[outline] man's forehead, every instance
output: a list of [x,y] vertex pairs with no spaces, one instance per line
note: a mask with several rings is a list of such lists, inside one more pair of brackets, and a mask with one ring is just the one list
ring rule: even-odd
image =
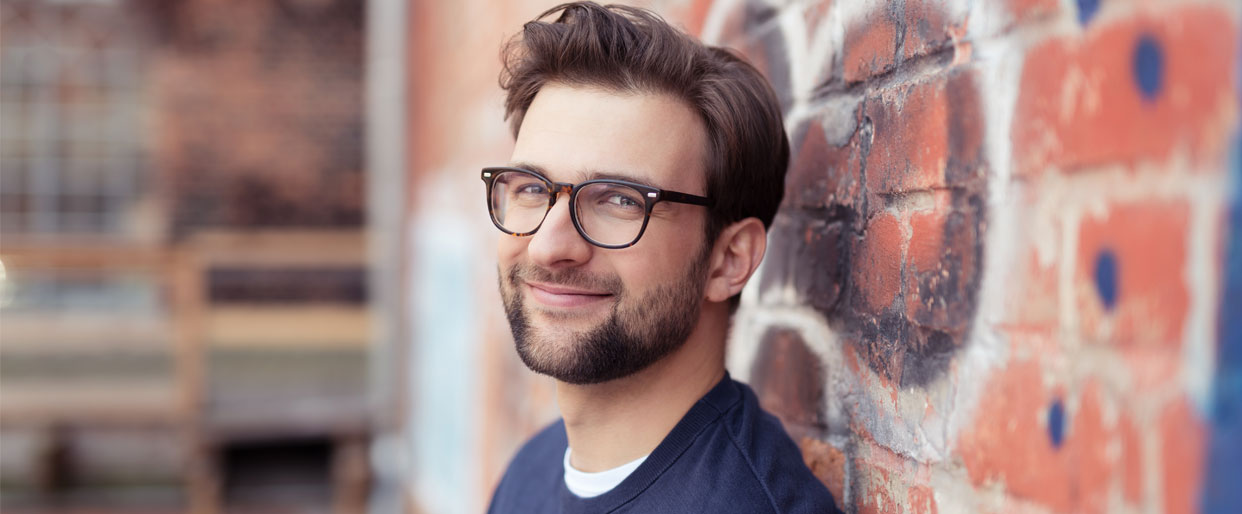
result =
[[540,89],[524,117],[511,159],[513,165],[539,172],[553,181],[574,183],[594,179],[620,179],[664,189],[687,191],[702,189],[705,145],[703,124],[697,113],[680,100],[665,94],[642,92],[616,92],[597,88],[551,83]]

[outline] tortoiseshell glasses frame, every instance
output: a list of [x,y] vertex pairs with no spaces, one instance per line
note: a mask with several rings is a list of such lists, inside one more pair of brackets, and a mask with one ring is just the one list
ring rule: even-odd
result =
[[[661,189],[643,184],[618,179],[593,179],[576,184],[553,181],[535,171],[513,167],[488,167],[482,169],[481,176],[486,185],[487,204],[490,217],[496,227],[505,233],[520,237],[533,235],[540,227],[559,196],[566,193],[569,197],[569,211],[572,223],[581,237],[595,246],[610,249],[627,248],[637,243],[647,227],[654,206],[663,201],[711,207],[714,202],[711,198],[685,193]],[[632,239],[624,242],[638,218],[635,211],[631,220],[625,221],[632,226],[627,228],[621,242],[606,242],[592,237],[584,226],[578,209],[579,195],[585,190],[597,191],[602,188],[611,192],[633,190],[636,194],[632,197],[624,196],[619,199],[636,205],[635,198],[641,198],[643,205],[641,225]],[[527,193],[531,195],[529,209],[544,208],[537,223],[531,229],[512,230],[504,225],[505,213],[498,213],[496,194],[497,178],[503,176],[535,181],[525,183],[529,186],[540,184],[544,185],[544,191],[536,191]],[[545,192],[547,198],[546,205],[533,203]],[[609,202],[607,209],[617,210],[616,202]],[[508,194],[507,188],[500,193]],[[610,191],[607,186],[614,186]],[[540,214],[532,212],[532,216]]]

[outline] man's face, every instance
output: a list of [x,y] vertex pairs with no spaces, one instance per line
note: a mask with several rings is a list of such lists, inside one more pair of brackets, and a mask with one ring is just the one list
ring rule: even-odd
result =
[[[680,347],[692,332],[701,308],[709,249],[703,234],[708,212],[703,207],[669,202],[657,202],[643,236],[635,245],[620,250],[595,247],[580,236],[571,222],[568,196],[561,195],[534,236],[500,236],[498,249],[500,287],[520,358],[533,370],[573,384],[599,383],[627,376],[643,369]],[[577,183],[595,178],[618,178],[671,190],[705,196],[704,161],[706,135],[698,116],[679,100],[663,95],[618,93],[548,83],[541,89],[524,117],[510,164],[538,171],[553,181]]]

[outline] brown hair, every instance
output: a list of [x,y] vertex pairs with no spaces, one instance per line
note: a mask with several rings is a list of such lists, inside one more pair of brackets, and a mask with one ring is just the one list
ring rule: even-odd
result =
[[[706,192],[715,203],[707,222],[707,240],[710,245],[725,226],[748,217],[757,217],[768,228],[781,202],[790,152],[777,98],[762,74],[726,48],[706,46],[649,11],[621,5],[601,6],[592,2],[574,2],[556,6],[524,25],[523,31],[508,42],[502,50],[503,69],[499,83],[507,93],[505,109],[514,137],[518,135],[525,114],[539,90],[548,82],[598,87],[628,93],[649,92],[669,94],[682,100],[700,115],[707,133]],[[541,21],[558,12],[554,22]]]

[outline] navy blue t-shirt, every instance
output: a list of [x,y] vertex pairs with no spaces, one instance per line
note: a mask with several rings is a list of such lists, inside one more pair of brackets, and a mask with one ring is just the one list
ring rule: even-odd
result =
[[815,514],[839,512],[828,489],[807,469],[800,452],[776,418],[761,409],[751,388],[726,376],[697,402],[639,467],[611,491],[592,498],[578,498],[565,486],[563,463],[567,442],[563,421],[556,421],[527,442],[514,458],[493,495],[489,514],[588,513],[732,513]]

